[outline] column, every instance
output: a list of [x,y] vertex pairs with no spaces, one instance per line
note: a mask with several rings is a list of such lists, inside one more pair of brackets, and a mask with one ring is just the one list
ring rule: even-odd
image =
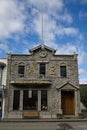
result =
[[79,115],[78,114],[78,106],[77,99],[78,101],[77,94],[77,90],[74,91],[75,95],[74,93],[75,97],[75,116]]
[[19,110],[22,111],[23,109],[23,90],[20,90],[20,103]]
[[38,90],[38,111],[41,111],[41,90]]
[[10,90],[9,93],[8,104],[9,102],[9,111],[13,111],[13,106],[14,94],[14,90]]
[[81,113],[81,107],[80,94],[80,90],[77,90],[77,100],[78,98],[77,102],[78,100],[78,106],[77,104],[78,108],[78,113]]
[[61,90],[58,91],[59,99],[59,113],[62,114],[61,103]]
[[5,103],[5,99],[3,97],[2,106],[2,120],[4,117],[4,111]]

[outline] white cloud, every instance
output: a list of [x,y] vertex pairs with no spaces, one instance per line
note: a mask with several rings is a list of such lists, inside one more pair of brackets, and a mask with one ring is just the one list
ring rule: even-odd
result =
[[87,0],[81,0],[82,5],[83,4],[87,4]]
[[28,0],[29,4],[30,4],[39,9],[40,10],[45,10],[43,11],[47,10],[45,11],[51,10],[49,11],[53,10],[51,11],[61,10],[61,9],[63,6],[63,0],[50,0],[52,1],[46,0]]
[[65,44],[61,46],[62,45],[58,46],[58,50],[57,53],[60,54],[73,54],[77,52],[77,46],[74,45],[70,43],[66,43],[68,44]]
[[72,27],[67,27],[69,28],[64,28],[64,33],[67,35],[77,35],[78,34],[78,30],[77,29]]
[[68,14],[70,13],[66,10],[68,9],[63,10],[63,11],[58,13],[54,15],[57,20],[61,22],[65,22],[67,24],[72,24],[73,23],[73,19],[71,15],[72,14]]
[[0,43],[0,50],[5,51],[6,54],[9,50],[9,49],[8,45],[4,43]]
[[[59,36],[61,35],[62,36],[66,35],[71,36],[77,36],[78,32],[79,33],[78,29],[71,27],[65,27],[59,24],[58,26],[57,23],[55,19],[51,18],[52,17],[48,14],[45,14],[44,12],[43,16],[43,20],[44,18],[43,23],[43,35],[44,43],[47,44],[52,44],[53,45],[55,43],[56,35]],[[36,11],[33,12],[36,12],[36,17],[34,17],[33,21],[34,25],[32,29],[32,31],[33,29],[35,33],[37,33],[41,40],[42,38],[42,16],[40,12]],[[55,45],[56,47],[56,44]]]
[[83,20],[87,20],[87,12],[83,11],[80,11],[79,16],[79,18]]
[[87,78],[86,74],[86,70],[82,68],[79,68],[79,80],[80,84],[86,84],[87,83],[87,79],[86,76]]
[[87,63],[86,56],[87,58],[87,54],[85,51],[84,53],[83,45],[79,45],[79,43],[75,44],[71,43],[66,43],[68,44],[59,45],[57,49],[57,54],[72,54],[77,53],[78,55],[78,63],[79,65],[83,65],[83,64]]
[[83,77],[79,78],[79,83],[82,84],[87,84],[87,80],[86,75],[85,77],[81,78]]
[[79,75],[83,75],[85,72],[85,70],[81,68],[79,70]]
[[12,33],[22,32],[21,31],[23,30],[24,26],[24,25],[25,15],[24,17],[22,10],[23,12],[23,8],[22,4],[19,5],[17,1],[18,0],[14,1],[16,0],[0,0],[0,39],[5,38],[6,38],[10,37]]
[[59,35],[63,35],[61,36],[65,35],[72,36],[77,36],[77,35],[79,32],[77,28],[71,27],[66,27],[59,25],[57,28],[57,34]]

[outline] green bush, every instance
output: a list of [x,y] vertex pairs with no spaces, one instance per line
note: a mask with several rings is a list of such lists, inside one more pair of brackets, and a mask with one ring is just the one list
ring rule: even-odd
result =
[[80,91],[81,101],[86,108],[87,108],[87,85],[80,85]]

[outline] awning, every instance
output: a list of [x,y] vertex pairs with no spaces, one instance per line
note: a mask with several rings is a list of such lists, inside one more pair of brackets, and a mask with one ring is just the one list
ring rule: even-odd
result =
[[11,81],[10,83],[15,85],[17,84],[21,85],[20,84],[26,85],[27,84],[46,84],[50,85],[52,83],[51,80],[13,80],[15,81]]

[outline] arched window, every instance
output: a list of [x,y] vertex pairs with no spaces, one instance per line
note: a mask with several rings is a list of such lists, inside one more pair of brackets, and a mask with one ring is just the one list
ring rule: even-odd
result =
[[66,64],[65,63],[61,63],[60,68],[60,76],[63,77],[67,77],[67,73]]
[[25,71],[25,64],[23,63],[19,63],[18,68],[18,76],[20,77],[24,77]]

